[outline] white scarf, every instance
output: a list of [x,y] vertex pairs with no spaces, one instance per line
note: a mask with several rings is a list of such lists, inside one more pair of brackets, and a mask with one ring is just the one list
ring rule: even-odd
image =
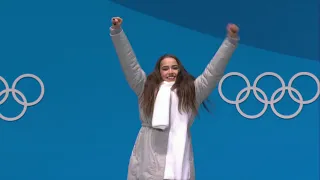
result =
[[152,127],[159,129],[164,130],[169,127],[170,121],[170,117],[171,97],[171,89],[174,83],[175,82],[168,82],[164,81],[161,85],[158,91],[154,106],[152,122]]
[[186,180],[190,178],[190,174],[189,153],[190,142],[188,138],[188,125],[189,115],[186,113],[179,113],[178,106],[179,100],[175,90],[173,92],[171,89],[174,83],[175,82],[166,82],[164,81],[161,85],[158,92],[155,103],[153,113],[152,123],[152,127],[157,129],[166,130],[170,126],[167,152],[164,179]]

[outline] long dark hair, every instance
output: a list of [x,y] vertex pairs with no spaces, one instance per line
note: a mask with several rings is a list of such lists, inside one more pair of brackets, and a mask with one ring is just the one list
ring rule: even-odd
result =
[[[141,96],[141,106],[144,113],[147,117],[151,117],[153,110],[154,105],[158,90],[161,83],[163,81],[160,72],[160,66],[163,59],[167,58],[171,58],[175,59],[179,67],[179,71],[175,83],[172,88],[177,90],[177,94],[179,101],[178,107],[179,111],[187,112],[191,111],[193,115],[198,115],[198,111],[196,101],[195,87],[194,83],[195,77],[188,73],[183,66],[181,62],[176,56],[170,54],[166,54],[161,56],[156,63],[155,67],[153,72],[147,76],[147,79],[145,83],[144,90]],[[201,103],[205,109],[210,112],[205,102]]]

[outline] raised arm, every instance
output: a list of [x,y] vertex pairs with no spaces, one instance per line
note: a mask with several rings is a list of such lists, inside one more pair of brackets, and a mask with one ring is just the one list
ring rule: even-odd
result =
[[238,27],[234,25],[229,25],[227,29],[228,31],[228,36],[223,42],[219,49],[209,63],[202,74],[200,76],[196,78],[195,83],[196,98],[198,103],[201,104],[204,100],[208,98],[208,97],[216,86],[224,74],[227,65],[229,61],[237,46],[237,44],[239,39],[237,35],[238,29]]
[[121,27],[122,19],[120,18],[113,18],[112,21],[113,25],[110,28],[110,35],[114,46],[121,65],[121,67],[124,73],[126,79],[132,90],[134,91],[137,96],[139,96],[143,93],[144,84],[146,80],[146,74],[145,74],[137,60],[136,56],[126,35]]

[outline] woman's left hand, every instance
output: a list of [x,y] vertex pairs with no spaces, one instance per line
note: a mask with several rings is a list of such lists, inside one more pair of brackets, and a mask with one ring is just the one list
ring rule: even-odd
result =
[[239,27],[237,25],[233,24],[228,24],[227,27],[227,35],[230,37],[234,38],[238,38]]

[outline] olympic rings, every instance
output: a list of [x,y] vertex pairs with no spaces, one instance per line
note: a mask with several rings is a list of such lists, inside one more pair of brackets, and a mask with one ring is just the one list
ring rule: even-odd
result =
[[[251,86],[248,78],[244,75],[238,72],[230,72],[222,77],[219,83],[218,91],[222,99],[227,103],[235,105],[239,113],[244,117],[250,119],[255,119],[261,117],[266,111],[269,104],[273,112],[279,117],[285,119],[291,119],[297,116],[302,110],[304,105],[312,103],[316,101],[320,94],[320,83],[318,79],[314,74],[307,72],[300,72],[294,75],[289,81],[288,86],[287,87],[285,83],[281,76],[273,72],[265,72],[259,75],[254,81],[253,86]],[[317,90],[315,94],[312,98],[308,100],[304,100],[300,92],[296,89],[292,87],[294,80],[300,76],[308,76],[312,78],[316,82],[317,86]],[[231,76],[238,76],[242,78],[245,82],[247,87],[243,88],[237,95],[235,100],[230,100],[226,98],[222,92],[222,85],[224,81]],[[276,90],[271,97],[269,101],[266,94],[264,91],[257,87],[258,81],[266,76],[273,76],[277,78],[281,83],[281,87]],[[275,107],[275,104],[279,102],[284,96],[287,89],[289,95],[292,99],[294,101],[299,104],[297,111],[290,115],[284,115],[278,112]],[[240,107],[240,104],[244,102],[249,96],[252,89],[254,95],[258,101],[264,104],[263,109],[257,114],[253,115],[249,115],[243,112]],[[292,92],[297,93],[298,99],[294,96]],[[258,91],[261,95],[262,93],[263,99],[258,95]],[[245,96],[243,98],[239,98],[244,94],[245,92]],[[277,99],[276,97],[279,92],[280,95]]]
[[[0,76],[0,81],[4,84],[5,88],[4,90],[0,91],[0,98],[4,93],[4,97],[1,101],[0,99],[0,105],[2,105],[8,99],[9,95],[10,91],[11,92],[16,102],[23,106],[23,109],[20,114],[14,117],[7,117],[0,113],[0,119],[2,119],[6,121],[15,121],[21,118],[26,112],[28,107],[33,106],[39,103],[42,99],[44,95],[45,91],[44,85],[42,81],[38,76],[31,74],[23,74],[16,78],[12,85],[12,86],[10,89],[7,82],[4,78]],[[16,86],[21,79],[23,79],[24,78],[32,78],[36,80],[39,84],[41,88],[41,91],[39,96],[35,101],[31,102],[27,102],[27,100],[24,94],[20,91],[16,89],[15,90]],[[17,94],[22,97],[22,101],[19,99],[18,99]]]

